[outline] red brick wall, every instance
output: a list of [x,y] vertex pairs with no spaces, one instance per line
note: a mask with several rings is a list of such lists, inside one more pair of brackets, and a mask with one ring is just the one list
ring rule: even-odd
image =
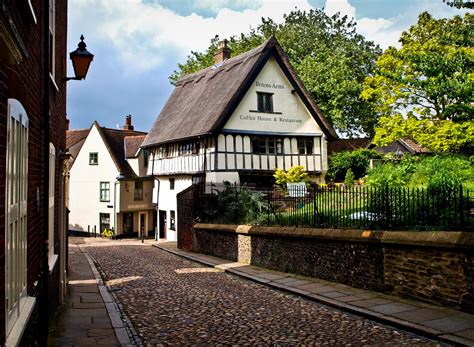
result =
[[[4,250],[5,230],[5,167],[7,98],[14,98],[20,101],[24,107],[29,117],[28,209],[28,291],[32,294],[33,285],[40,275],[44,231],[47,226],[44,222],[44,210],[49,207],[43,203],[48,200],[43,198],[48,193],[43,191],[44,183],[44,154],[46,149],[44,145],[44,131],[45,127],[43,113],[43,76],[49,75],[49,71],[43,71],[44,54],[43,37],[44,22],[43,17],[43,2],[48,0],[31,0],[38,22],[34,23],[27,7],[27,1],[15,1],[7,0],[9,11],[28,52],[28,56],[19,65],[7,65],[0,62],[0,342],[5,341],[5,307],[4,280],[5,264]],[[54,85],[50,82],[50,140],[55,146],[58,151],[65,152],[66,106],[66,83],[61,80],[66,74],[67,6],[67,1],[56,1],[56,80],[59,90],[55,89]],[[55,244],[59,244],[58,225],[60,194],[59,190],[62,171],[59,160],[56,164],[56,183]],[[40,200],[37,206],[36,193],[39,188]]]

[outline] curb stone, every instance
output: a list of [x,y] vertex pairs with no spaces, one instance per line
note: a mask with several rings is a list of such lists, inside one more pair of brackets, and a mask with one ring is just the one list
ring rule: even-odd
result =
[[[124,347],[133,346],[143,346],[143,343],[139,339],[131,324],[124,324],[124,320],[129,321],[128,319],[118,306],[117,299],[114,294],[109,291],[110,288],[104,284],[102,277],[94,262],[93,258],[88,253],[84,246],[79,245],[79,247],[86,258],[91,268],[97,283],[99,291],[107,310],[107,312],[119,343]],[[131,340],[130,336],[134,336]]]

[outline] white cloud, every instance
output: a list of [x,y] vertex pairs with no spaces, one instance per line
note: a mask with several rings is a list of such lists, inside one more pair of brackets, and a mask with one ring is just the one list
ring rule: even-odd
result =
[[355,18],[356,16],[356,8],[349,3],[348,0],[326,0],[326,3],[324,9],[325,13],[329,16],[333,16],[335,14],[339,12],[342,16],[346,15],[350,18]]
[[[306,0],[292,2],[284,1],[262,1],[259,7],[238,11],[222,8],[218,11],[215,17],[205,18],[194,13],[187,16],[182,16],[159,5],[144,4],[139,0],[116,1],[105,0],[91,2],[87,1],[70,2],[70,12],[74,11],[74,17],[82,19],[86,17],[87,22],[94,26],[93,39],[116,47],[121,62],[129,69],[148,70],[160,66],[167,58],[167,51],[177,51],[181,62],[191,50],[202,51],[208,47],[210,39],[217,34],[222,38],[228,37],[239,34],[259,25],[262,17],[269,17],[278,22],[283,20],[283,14],[292,11],[296,5],[299,9],[306,10],[312,8]],[[75,24],[84,26],[83,22]],[[207,0],[201,0],[207,3],[212,3]],[[72,34],[74,38],[79,34]]]

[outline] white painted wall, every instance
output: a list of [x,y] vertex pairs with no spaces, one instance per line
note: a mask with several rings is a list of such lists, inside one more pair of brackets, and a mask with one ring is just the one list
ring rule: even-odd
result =
[[[265,133],[298,134],[324,135],[322,131],[300,98],[297,93],[292,93],[293,88],[276,61],[272,58],[270,58],[259,74],[230,118],[223,129],[229,130]],[[276,114],[256,112],[249,112],[250,110],[257,111],[257,92],[273,93],[273,106],[274,112],[281,112],[281,114]]]
[[[79,153],[70,171],[69,200],[69,205],[70,211],[69,220],[70,228],[74,229],[87,231],[89,225],[92,231],[95,225],[98,233],[100,224],[99,217],[99,213],[109,213],[111,226],[115,226],[114,215],[114,209],[109,207],[114,205],[114,184],[119,172],[102,139],[95,124],[94,124]],[[100,181],[110,182],[110,202],[100,202]],[[89,152],[98,152],[98,165],[89,165]],[[119,198],[117,195],[117,203]]]
[[[192,176],[163,176],[159,178],[159,187],[158,210],[162,210],[166,211],[167,215],[167,221],[166,240],[171,241],[177,241],[177,229],[179,221],[177,214],[177,202],[176,197],[178,193],[184,190],[192,185]],[[176,215],[175,230],[170,230],[170,211],[175,211]],[[175,178],[175,183],[174,190],[170,190],[170,178]],[[160,225],[159,219],[157,224]]]

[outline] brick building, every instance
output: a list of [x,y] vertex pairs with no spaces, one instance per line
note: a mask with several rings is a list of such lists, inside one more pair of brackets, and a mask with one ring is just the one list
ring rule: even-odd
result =
[[61,302],[65,292],[66,212],[64,205],[63,163],[65,159],[66,101],[66,83],[62,80],[66,75],[67,1],[45,0],[2,0],[0,4],[0,253],[0,343],[8,345],[45,345],[48,326],[57,306]]

